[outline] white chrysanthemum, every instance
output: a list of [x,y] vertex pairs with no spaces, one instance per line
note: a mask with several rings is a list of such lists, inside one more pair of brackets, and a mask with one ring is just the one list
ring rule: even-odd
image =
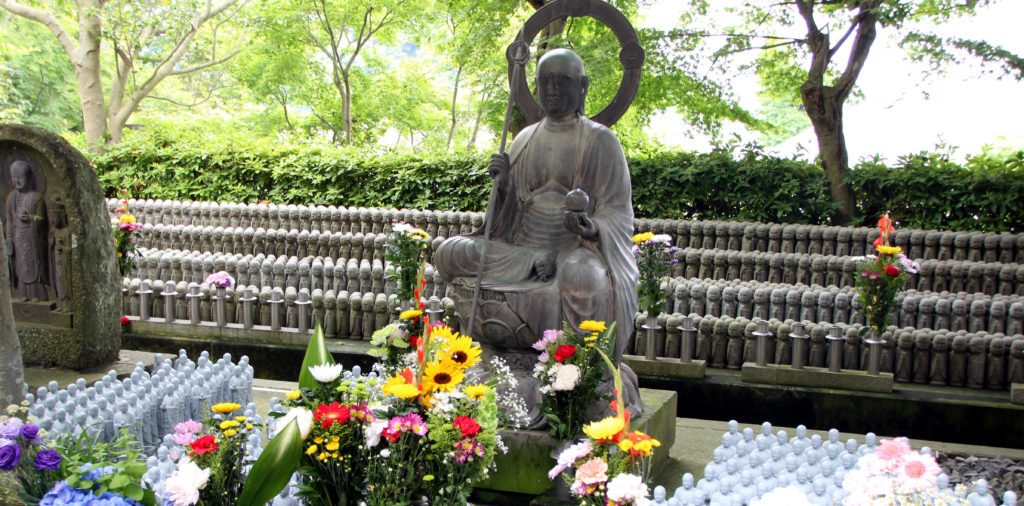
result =
[[612,478],[607,484],[606,498],[621,505],[630,504],[640,506],[650,504],[648,497],[649,489],[640,476],[628,473],[622,473]]
[[293,418],[297,422],[300,432],[301,439],[305,440],[308,436],[311,430],[313,422],[313,412],[307,409],[300,407],[293,407],[282,417],[278,418],[275,429],[278,432],[284,429]]
[[553,390],[558,391],[568,391],[573,389],[578,384],[580,377],[580,371],[577,365],[569,364],[563,364],[558,370],[552,385]]
[[376,447],[380,442],[382,432],[388,425],[388,420],[375,420],[364,428],[364,433],[367,447],[370,448]]
[[343,370],[343,366],[340,364],[329,364],[331,365],[321,364],[323,365],[310,366],[309,371],[318,382],[323,383],[331,383],[340,376]]
[[648,241],[649,243],[658,244],[669,244],[671,241],[671,236],[667,234],[657,234],[652,237]]
[[413,226],[405,222],[398,222],[392,224],[392,229],[395,233],[400,234],[404,234],[412,230],[413,230]]
[[796,486],[788,486],[774,489],[758,499],[751,502],[751,506],[810,506],[811,504],[805,493]]
[[207,485],[210,475],[210,469],[202,469],[186,457],[179,462],[175,471],[165,482],[165,497],[176,506],[191,506],[199,501],[200,491]]

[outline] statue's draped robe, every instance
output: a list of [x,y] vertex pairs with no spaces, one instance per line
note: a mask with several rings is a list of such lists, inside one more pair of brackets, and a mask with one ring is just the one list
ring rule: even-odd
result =
[[[632,250],[633,216],[629,172],[620,144],[610,129],[580,116],[564,122],[545,120],[526,128],[516,136],[509,151],[511,165],[508,182],[488,208],[488,219],[492,221],[492,233],[483,270],[483,289],[503,293],[510,306],[525,319],[537,337],[546,329],[560,329],[564,320],[576,327],[584,320],[616,321],[618,325],[617,355],[621,355],[632,330],[636,304],[636,281],[638,273]],[[483,243],[483,230],[469,236],[449,239],[439,250],[434,262],[445,278],[475,277]],[[589,195],[587,213],[597,226],[599,235],[592,240],[582,239],[565,228],[565,194],[576,187]],[[537,263],[553,260],[555,266],[553,279],[545,280],[538,276]]]
[[[49,279],[48,264],[49,253],[48,248],[45,204],[41,193],[33,191],[20,192],[16,190],[9,193],[6,204],[5,217],[5,225],[8,238],[8,252],[10,256],[12,280],[18,293],[23,297],[44,300],[49,298],[47,284]],[[29,217],[27,222],[21,221],[20,216],[26,212]]]

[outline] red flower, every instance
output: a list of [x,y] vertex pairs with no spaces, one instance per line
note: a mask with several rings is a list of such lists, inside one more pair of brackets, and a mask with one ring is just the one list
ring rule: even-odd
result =
[[417,349],[420,338],[418,335],[411,335],[408,340],[410,346]]
[[559,363],[563,363],[574,355],[576,351],[576,347],[574,345],[570,345],[566,344],[558,347],[555,352],[554,357],[555,361]]
[[322,424],[322,428],[329,428],[336,423],[343,425],[349,421],[351,414],[349,407],[346,405],[342,405],[338,402],[334,402],[328,405],[326,404],[320,404],[316,409],[314,413],[314,419]]
[[454,419],[453,426],[460,430],[463,438],[478,435],[481,429],[481,428],[477,421],[470,417],[464,416],[459,416]]
[[888,264],[885,268],[885,273],[890,277],[896,277],[900,275],[900,269],[893,264]]
[[120,320],[121,326],[125,327],[129,325],[131,320],[128,316],[122,316]]
[[208,435],[198,438],[189,445],[192,452],[196,455],[203,455],[209,453],[215,452],[218,448],[215,437],[211,435]]
[[413,373],[411,369],[409,368],[405,368],[400,374],[403,379],[404,379],[406,383],[412,384],[413,382]]

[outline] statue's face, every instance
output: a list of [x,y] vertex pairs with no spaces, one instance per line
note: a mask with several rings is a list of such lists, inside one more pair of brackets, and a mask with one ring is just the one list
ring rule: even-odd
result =
[[576,114],[580,110],[583,103],[588,81],[583,72],[582,65],[578,58],[566,51],[560,51],[551,53],[541,60],[537,73],[538,94],[547,116],[557,120],[566,119]]
[[11,165],[11,173],[12,183],[17,191],[21,191],[26,190],[29,184],[31,176],[30,168],[25,164],[20,162]]

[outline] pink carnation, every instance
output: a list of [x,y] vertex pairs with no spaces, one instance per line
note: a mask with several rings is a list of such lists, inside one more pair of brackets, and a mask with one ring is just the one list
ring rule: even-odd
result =
[[594,457],[585,462],[577,468],[575,476],[575,481],[587,485],[597,485],[605,482],[609,479],[607,475],[608,465],[604,460],[598,457]]
[[907,438],[898,438],[891,440],[882,440],[874,453],[883,460],[892,462],[898,460],[911,451]]

